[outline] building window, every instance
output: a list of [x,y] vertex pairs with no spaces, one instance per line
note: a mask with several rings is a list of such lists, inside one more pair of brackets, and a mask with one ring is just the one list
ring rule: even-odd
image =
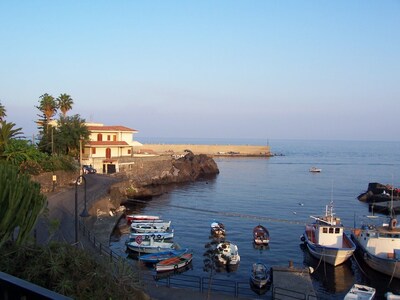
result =
[[128,149],[128,153],[130,156],[131,153],[131,149]]
[[117,136],[115,135],[113,135],[113,141],[117,141]]
[[111,141],[111,136],[109,135],[107,135],[107,141]]
[[102,135],[100,132],[97,136],[97,141],[102,141]]
[[96,154],[96,148],[92,148],[92,154]]

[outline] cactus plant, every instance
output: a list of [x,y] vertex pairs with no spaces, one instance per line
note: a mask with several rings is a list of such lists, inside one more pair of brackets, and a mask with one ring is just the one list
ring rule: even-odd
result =
[[18,245],[22,244],[30,234],[40,214],[44,208],[46,203],[46,197],[40,193],[40,184],[32,181],[28,175],[20,174],[17,168],[5,163],[0,163],[0,247],[7,241],[16,235],[15,243]]

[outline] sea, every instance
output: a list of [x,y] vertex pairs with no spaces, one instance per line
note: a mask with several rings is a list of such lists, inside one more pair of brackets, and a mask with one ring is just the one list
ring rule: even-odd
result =
[[[214,177],[176,186],[167,193],[139,205],[133,204],[128,206],[129,212],[154,215],[159,215],[165,220],[171,220],[175,233],[174,241],[182,247],[192,249],[194,254],[192,268],[183,273],[206,278],[209,274],[204,269],[204,253],[209,242],[211,222],[218,221],[224,223],[227,233],[226,239],[238,246],[241,259],[239,267],[233,272],[218,272],[214,278],[243,282],[249,281],[251,267],[254,262],[260,261],[270,266],[288,266],[290,261],[297,268],[312,267],[314,271],[311,275],[314,287],[318,295],[325,299],[342,299],[354,283],[365,284],[376,288],[379,300],[388,291],[400,294],[400,280],[391,278],[371,270],[355,255],[346,263],[336,267],[326,265],[311,257],[300,239],[306,223],[312,222],[311,216],[324,216],[326,205],[333,203],[335,215],[341,218],[348,234],[352,228],[359,226],[371,214],[366,203],[358,201],[357,196],[366,191],[370,182],[377,182],[400,187],[400,141],[394,141],[267,140],[250,139],[246,140],[204,139],[171,139],[149,138],[140,141],[146,143],[265,145],[268,144],[275,155],[271,157],[215,157],[220,173]],[[252,230],[258,223],[268,228],[271,238],[269,246],[263,249],[255,248],[252,242]],[[114,249],[125,250],[124,242],[127,237],[126,233],[111,244]],[[308,170],[314,166],[323,170],[319,173],[312,173]],[[377,222],[386,222],[386,215],[378,215]]]

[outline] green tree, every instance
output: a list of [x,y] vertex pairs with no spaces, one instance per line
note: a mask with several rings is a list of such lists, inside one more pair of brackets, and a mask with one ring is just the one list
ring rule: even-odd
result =
[[43,114],[45,118],[46,125],[52,120],[57,111],[58,107],[57,102],[54,98],[54,97],[46,93],[41,96],[40,95],[39,105],[35,107],[38,108]]
[[40,184],[31,181],[29,175],[20,174],[18,169],[6,163],[0,163],[0,244],[0,248],[16,234],[16,244],[19,245],[26,241],[46,203],[46,197],[40,191]]
[[58,106],[58,107],[61,111],[64,118],[65,117],[67,112],[72,109],[73,101],[73,100],[70,95],[69,95],[65,93],[64,94],[60,94],[60,96],[56,99]]
[[0,103],[0,121],[3,121],[6,116],[6,110],[4,106],[3,106],[1,102]]
[[22,128],[15,128],[16,124],[11,122],[1,121],[0,122],[0,157],[2,157],[4,153],[5,149],[12,139],[15,139],[22,136]]
[[81,117],[77,114],[70,117],[65,117],[61,116],[58,125],[57,129],[54,135],[55,152],[58,154],[72,155],[75,156],[79,153],[79,146],[80,140],[88,141],[89,137],[89,130],[85,124],[85,120],[80,118]]

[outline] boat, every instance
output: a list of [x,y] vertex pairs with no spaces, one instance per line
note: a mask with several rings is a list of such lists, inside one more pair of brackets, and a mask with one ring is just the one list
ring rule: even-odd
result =
[[155,267],[157,272],[162,272],[176,270],[185,267],[192,261],[193,253],[189,252],[188,252],[183,253],[183,254],[163,260],[157,263]]
[[150,240],[141,240],[127,241],[125,242],[127,249],[128,249],[135,252],[142,253],[155,253],[164,251],[168,251],[176,248],[176,244],[172,242],[162,241],[155,241],[155,240],[151,238]]
[[392,293],[393,292],[386,292],[385,294],[385,298],[388,300],[400,300],[400,295]]
[[151,238],[153,238],[155,240],[163,240],[172,239],[174,236],[174,229],[171,229],[167,231],[153,232],[131,232],[129,235],[128,239],[133,240],[137,238],[135,237],[141,236],[143,240],[148,240]]
[[354,284],[345,296],[343,300],[369,300],[374,299],[375,293],[376,293],[376,289],[375,288],[364,285],[358,284]]
[[260,262],[257,262],[252,265],[251,273],[250,278],[250,282],[252,286],[258,289],[262,289],[266,287],[271,281],[270,270],[266,265]]
[[238,252],[238,246],[228,241],[224,241],[224,242],[219,243],[216,248],[216,257],[219,263],[225,265],[237,265],[240,261],[240,256]]
[[326,206],[325,215],[326,216],[320,217],[309,216],[315,220],[312,224],[307,224],[302,238],[312,256],[329,264],[335,266],[342,264],[350,258],[356,249],[356,245],[344,231],[344,227],[340,219],[334,215],[332,202]]
[[321,168],[313,167],[312,166],[309,170],[309,172],[315,173],[319,173],[323,170]]
[[167,259],[181,255],[185,253],[190,249],[187,248],[183,248],[185,249],[173,249],[165,251],[154,253],[145,254],[145,255],[139,257],[139,260],[145,263],[155,264],[166,259]]
[[225,227],[223,223],[217,221],[213,221],[211,224],[211,235],[215,237],[220,238],[225,237],[226,231],[225,232]]
[[357,246],[357,250],[361,253],[362,258],[368,266],[377,271],[386,275],[400,279],[400,229],[397,225],[397,219],[392,215],[389,220],[389,223],[385,223],[381,225],[370,224],[371,220],[367,224],[363,224],[361,228],[357,228],[352,231],[351,237]]
[[171,221],[167,221],[169,222],[148,223],[131,223],[131,230],[135,232],[142,233],[148,233],[165,232],[169,230],[170,229]]
[[400,201],[400,188],[397,188],[389,184],[384,184],[376,182],[370,182],[366,191],[360,194],[357,198],[360,201],[372,204],[382,202],[387,202],[392,200],[395,201]]
[[125,218],[127,222],[131,222],[142,221],[140,222],[147,221],[151,221],[160,220],[160,218],[159,216],[151,215],[147,215],[133,214],[129,214],[128,216],[127,214]]
[[255,244],[258,245],[268,245],[270,240],[270,238],[269,231],[265,227],[261,225],[258,225],[253,228],[253,239]]

